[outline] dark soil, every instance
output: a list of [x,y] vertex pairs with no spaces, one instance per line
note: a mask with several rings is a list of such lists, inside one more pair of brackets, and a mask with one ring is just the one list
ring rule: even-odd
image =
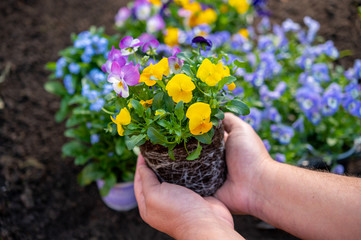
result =
[[[68,140],[63,136],[64,124],[55,124],[54,115],[59,106],[59,98],[45,92],[43,85],[47,80],[48,72],[43,68],[46,62],[56,60],[58,51],[71,44],[70,35],[87,29],[92,25],[105,26],[109,34],[113,33],[113,19],[118,8],[125,4],[125,1],[67,0],[58,1],[46,0],[1,0],[0,6],[0,74],[6,78],[0,85],[0,159],[0,239],[7,239],[170,239],[169,237],[153,229],[141,220],[137,209],[124,213],[113,212],[102,203],[95,184],[84,188],[77,185],[76,176],[80,169],[74,166],[71,159],[61,157],[61,146]],[[278,22],[288,17],[300,22],[306,14],[321,22],[321,35],[334,41],[339,50],[350,49],[356,54],[340,61],[345,66],[350,66],[355,58],[361,58],[361,28],[356,6],[361,1],[349,0],[340,1],[336,0],[320,1],[316,0],[292,1],[273,1],[269,4],[274,20]],[[293,237],[279,230],[265,230],[258,227],[260,220],[249,216],[236,216],[235,221],[236,230],[249,239],[292,239]]]

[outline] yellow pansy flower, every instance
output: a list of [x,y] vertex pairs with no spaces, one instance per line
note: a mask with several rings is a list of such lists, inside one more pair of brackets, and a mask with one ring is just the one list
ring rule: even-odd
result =
[[155,85],[157,80],[162,80],[164,74],[165,76],[169,75],[169,67],[168,60],[167,58],[163,58],[160,62],[154,65],[152,64],[144,69],[140,76],[140,78],[139,82],[144,82],[147,86],[151,86]]
[[210,122],[211,109],[209,105],[205,103],[199,102],[192,104],[188,109],[186,113],[186,117],[189,118],[189,126],[190,132],[194,135],[201,135],[208,132],[212,127],[213,126],[212,122]]
[[172,47],[178,45],[178,38],[179,32],[178,28],[170,27],[168,27],[166,31],[166,35],[164,37],[164,43],[169,46]]
[[250,5],[247,0],[229,0],[229,5],[235,8],[239,14],[243,14],[247,12],[250,6]]
[[122,126],[124,125],[128,125],[131,121],[131,117],[129,112],[127,108],[123,108],[116,117],[115,120],[111,115],[111,119],[117,126],[117,131],[120,136],[123,136],[124,134],[124,130]]
[[233,91],[236,87],[235,83],[232,83],[227,85],[228,89],[228,90]]
[[241,29],[237,32],[245,38],[248,39],[249,35],[249,33],[247,29],[245,28]]
[[204,59],[197,72],[197,77],[208,85],[210,86],[214,86],[225,77],[230,75],[230,71],[228,67],[226,66],[222,66],[224,65],[220,62],[216,65],[212,63],[208,58]]
[[195,88],[195,86],[190,77],[184,74],[177,74],[167,83],[166,88],[168,95],[172,97],[173,101],[177,103],[181,101],[185,103],[187,103],[191,101],[193,96],[192,92]]
[[213,9],[210,8],[206,9],[206,10],[195,13],[192,15],[189,21],[189,25],[192,27],[194,27],[203,24],[211,24],[215,22],[217,18],[217,14],[216,13]]
[[147,108],[151,106],[153,102],[153,99],[148,99],[150,100],[141,100],[140,103],[143,107]]
[[162,4],[161,0],[148,0],[149,2],[156,6],[160,6]]
[[184,6],[188,4],[189,4],[189,0],[174,0],[174,1],[177,5]]

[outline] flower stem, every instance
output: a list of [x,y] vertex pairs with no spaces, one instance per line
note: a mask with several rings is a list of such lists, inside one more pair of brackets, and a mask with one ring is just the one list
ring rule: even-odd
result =
[[113,115],[116,113],[114,112],[112,112],[108,110],[103,107],[102,106],[102,111],[104,111],[106,113]]

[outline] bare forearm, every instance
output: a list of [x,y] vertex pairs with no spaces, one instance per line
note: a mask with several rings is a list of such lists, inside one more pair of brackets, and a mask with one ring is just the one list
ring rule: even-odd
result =
[[361,183],[360,179],[312,171],[274,162],[272,160],[267,167],[272,170],[265,173],[257,184],[254,190],[254,208],[252,208],[252,214],[264,220],[269,223],[301,238],[314,239],[349,239],[357,236],[361,236]]

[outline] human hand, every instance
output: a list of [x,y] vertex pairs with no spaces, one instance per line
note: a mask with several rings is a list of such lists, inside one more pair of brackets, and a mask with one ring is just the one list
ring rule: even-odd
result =
[[148,168],[141,153],[138,158],[137,167],[135,177],[135,193],[138,204],[140,214],[143,220],[153,227],[177,239],[206,239],[208,235],[213,239],[241,239],[241,236],[237,234],[234,230],[233,218],[228,209],[220,201],[213,197],[208,197],[204,198],[192,191],[184,187],[164,182],[160,183],[152,170]]
[[253,213],[252,205],[255,201],[253,191],[258,188],[253,187],[259,182],[259,180],[266,168],[267,163],[271,162],[271,158],[262,141],[250,125],[234,115],[230,113],[226,113],[223,122],[225,130],[226,144],[226,157],[228,172],[227,180],[221,188],[216,192],[214,196],[225,204],[230,211],[235,214],[249,214]]

